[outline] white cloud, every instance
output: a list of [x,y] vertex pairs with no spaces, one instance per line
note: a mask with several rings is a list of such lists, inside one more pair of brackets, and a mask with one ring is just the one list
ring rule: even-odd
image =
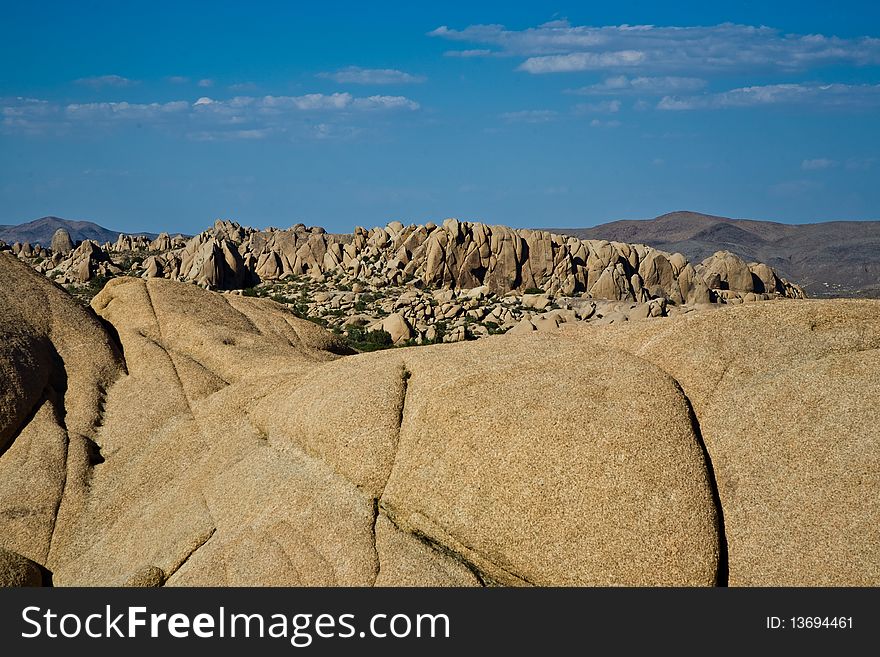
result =
[[468,58],[492,56],[494,54],[492,50],[486,49],[467,49],[463,50],[454,50],[446,51],[442,54],[447,57]]
[[353,100],[352,105],[355,109],[366,110],[390,110],[401,109],[413,111],[419,109],[420,105],[416,102],[402,96],[385,96],[376,95],[365,98],[357,98]]
[[633,68],[644,63],[646,56],[644,52],[633,50],[618,51],[595,53],[583,52],[560,55],[533,57],[524,61],[518,68],[533,74],[552,73],[593,70],[628,68]]
[[589,122],[590,127],[599,128],[614,128],[618,127],[623,124],[617,120],[609,120],[605,121],[597,119],[594,119]]
[[271,135],[275,130],[266,128],[264,129],[252,129],[238,130],[216,131],[200,131],[187,133],[187,137],[195,141],[218,141],[241,140],[256,140],[263,139]]
[[583,103],[579,104],[575,107],[576,111],[583,113],[617,113],[621,109],[622,103],[620,100],[615,99],[613,100],[604,101],[593,103]]
[[165,79],[169,82],[173,84],[184,84],[189,82],[189,78],[185,76],[169,76]]
[[711,26],[659,26],[649,25],[573,26],[566,21],[554,21],[523,30],[508,30],[502,25],[472,25],[460,30],[442,26],[430,32],[429,36],[497,48],[497,54],[526,58],[519,68],[532,74],[607,69],[627,69],[637,65],[640,69],[661,71],[739,71],[760,69],[790,71],[803,70],[815,65],[880,65],[880,39],[871,37],[843,38],[818,34],[801,35],[784,33],[769,27],[727,23]]
[[571,93],[581,95],[637,94],[652,95],[663,95],[676,93],[697,91],[706,86],[707,81],[701,78],[672,76],[650,77],[643,76],[631,77],[622,75],[605,78],[602,82],[568,91]]
[[[46,127],[52,123],[60,124],[58,106],[44,100],[22,97],[0,98],[0,131],[7,133],[16,133],[30,135],[36,135],[46,133]],[[63,124],[58,126],[63,128]]]
[[544,123],[552,121],[558,117],[558,113],[553,110],[523,110],[519,111],[507,112],[500,115],[500,118],[509,123]]
[[69,119],[79,121],[98,119],[103,120],[124,120],[157,121],[172,115],[184,113],[189,109],[189,104],[185,101],[171,101],[173,102],[143,104],[123,102],[112,102],[77,104],[69,104],[64,107],[64,113]]
[[806,159],[801,162],[801,169],[806,170],[821,170],[836,167],[838,163],[834,160],[825,158],[818,158],[814,159]]
[[83,78],[75,80],[76,83],[97,89],[106,87],[121,88],[132,86],[138,83],[136,80],[132,80],[118,75],[103,75]]
[[201,79],[197,82],[197,86],[203,88],[209,88],[213,86],[215,82],[211,79],[206,78],[202,79]]
[[[322,117],[326,135],[355,135],[355,130],[343,124],[358,122],[358,117],[375,112],[412,112],[421,108],[417,102],[403,96],[376,95],[359,97],[348,93],[310,94],[298,96],[237,96],[227,99],[219,99],[203,96],[194,101],[179,101],[144,103],[115,102],[59,104],[32,98],[0,98],[0,130],[6,133],[35,134],[69,132],[77,128],[93,130],[131,123],[147,126],[161,126],[164,130],[183,131],[191,138],[201,140],[230,139],[262,139],[272,134],[300,128],[311,135],[314,116]],[[316,132],[313,136],[323,136]]]
[[657,109],[676,111],[688,110],[740,108],[775,105],[797,105],[808,104],[813,107],[832,108],[870,108],[880,105],[880,85],[814,84],[791,83],[737,88],[729,91],[685,97],[666,96],[658,102]]
[[420,75],[416,75],[394,69],[372,69],[350,66],[333,72],[324,72],[317,74],[317,77],[329,79],[341,84],[381,85],[392,84],[407,84],[424,82],[426,78]]

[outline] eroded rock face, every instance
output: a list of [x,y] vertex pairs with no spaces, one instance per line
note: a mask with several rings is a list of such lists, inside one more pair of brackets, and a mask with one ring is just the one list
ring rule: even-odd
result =
[[[845,585],[876,586],[880,581],[880,546],[875,528],[880,518],[880,432],[875,401],[880,393],[880,302],[837,300],[728,307],[712,313],[693,313],[668,321],[600,328],[582,327],[591,341],[615,347],[653,363],[675,378],[692,402],[715,472],[728,542],[730,584],[768,586],[811,585]],[[569,333],[569,339],[583,342],[583,334]]]
[[[112,262],[107,252],[94,242],[86,239],[75,249],[57,263],[52,263],[61,273],[57,280],[64,283],[86,283],[98,277],[104,277],[121,274],[122,270]],[[48,262],[43,268],[50,268]]]
[[53,235],[51,242],[51,248],[53,252],[58,253],[62,255],[66,255],[74,249],[74,244],[68,231],[63,228],[59,228]]
[[[64,261],[42,266],[41,271],[59,270],[71,280],[82,282],[95,275],[95,262],[109,260],[106,253],[151,252],[138,270],[142,277],[192,281],[210,289],[240,289],[266,280],[277,280],[289,276],[340,276],[377,285],[396,285],[417,279],[422,286],[462,289],[484,288],[495,294],[539,288],[554,296],[588,296],[592,298],[641,302],[662,297],[676,303],[719,299],[701,291],[701,287],[743,294],[757,292],[792,297],[804,296],[800,289],[777,277],[770,268],[759,263],[748,265],[734,255],[723,251],[692,268],[682,254],[669,254],[647,246],[560,236],[544,231],[521,230],[448,219],[440,225],[430,224],[405,226],[399,222],[367,230],[359,227],[350,235],[329,235],[322,229],[298,225],[285,231],[271,228],[261,232],[230,221],[217,221],[212,228],[186,241],[163,233],[150,243],[142,236],[119,235],[117,242],[95,253],[96,244],[88,248],[91,260],[89,266]],[[30,245],[19,245],[12,250],[26,259],[34,256]]]
[[[162,279],[115,278],[92,302],[99,321],[11,255],[0,254],[4,313],[0,346],[0,417],[7,447],[0,454],[0,505],[29,512],[0,515],[0,546],[49,569],[55,584],[142,585],[713,585],[729,569],[730,584],[880,584],[880,553],[873,528],[878,522],[878,432],[875,411],[880,333],[878,302],[785,302],[745,305],[651,321],[529,332],[473,342],[349,355],[331,334],[270,301],[219,293]],[[687,265],[655,262],[653,279],[679,281]]]
[[42,586],[43,582],[42,572],[38,564],[15,552],[0,548],[0,587],[35,587]]
[[0,545],[44,566],[52,562],[52,550],[59,547],[57,531],[68,517],[75,517],[86,497],[105,392],[124,370],[121,355],[97,319],[62,290],[7,253],[0,253],[0,392]]

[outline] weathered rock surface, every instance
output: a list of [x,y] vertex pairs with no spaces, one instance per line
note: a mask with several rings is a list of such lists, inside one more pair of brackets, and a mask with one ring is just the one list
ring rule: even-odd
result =
[[670,321],[597,328],[584,327],[565,336],[581,344],[585,340],[616,347],[653,363],[674,377],[692,402],[715,473],[728,543],[731,585],[878,585],[880,581],[880,538],[875,530],[880,518],[880,427],[877,400],[880,395],[880,302],[836,300],[736,306],[709,313],[689,313]]
[[[11,255],[1,254],[0,427],[0,547],[48,568],[56,585],[694,585],[731,584],[879,584],[880,550],[874,529],[880,520],[877,408],[880,331],[878,303],[785,301],[739,305],[652,321],[617,321],[600,327],[535,316],[529,334],[350,356],[333,335],[270,301],[218,293],[163,279],[115,278],[92,301],[93,315]],[[655,260],[644,272],[652,284],[681,278],[681,262]],[[652,299],[640,313],[662,312],[660,299]],[[595,302],[564,313],[597,314]],[[391,242],[406,229],[391,225]],[[464,229],[448,224],[450,236]]]
[[554,296],[587,296],[600,299],[640,301],[663,297],[675,303],[693,302],[694,294],[715,302],[723,297],[701,293],[700,286],[740,294],[761,292],[790,297],[803,297],[801,289],[779,278],[765,264],[753,275],[750,266],[729,252],[719,252],[687,271],[689,264],[682,254],[670,254],[644,245],[580,239],[549,233],[447,219],[440,225],[430,224],[405,226],[399,222],[367,230],[359,227],[350,235],[336,235],[299,225],[287,230],[270,229],[259,231],[224,220],[186,242],[163,233],[151,242],[144,236],[119,235],[117,241],[102,248],[86,240],[79,248],[76,258],[59,259],[64,250],[35,254],[29,244],[12,249],[20,258],[52,257],[50,262],[39,261],[39,271],[58,272],[64,282],[86,282],[109,271],[100,264],[110,262],[109,255],[136,252],[150,254],[130,266],[142,277],[191,281],[211,289],[242,289],[264,281],[304,275],[316,278],[334,276],[381,285],[397,285],[416,280],[421,286],[466,289],[480,288],[496,294],[539,288]]
[[74,249],[74,244],[68,231],[64,228],[60,228],[52,235],[51,246],[51,250],[62,255],[66,255]]
[[67,518],[76,516],[87,495],[92,466],[97,454],[94,441],[101,423],[105,392],[125,368],[120,353],[99,321],[62,290],[7,253],[0,253],[0,382],[0,546],[43,565],[51,564],[59,527]]
[[43,578],[41,570],[38,564],[14,552],[0,548],[0,587],[37,587],[43,585]]

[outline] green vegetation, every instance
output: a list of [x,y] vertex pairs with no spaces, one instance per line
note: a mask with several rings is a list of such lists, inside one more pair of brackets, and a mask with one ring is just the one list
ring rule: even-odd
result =
[[345,326],[346,335],[344,336],[347,344],[358,351],[367,352],[375,351],[389,348],[393,346],[391,335],[387,332],[381,329],[369,331],[363,328],[349,324]]

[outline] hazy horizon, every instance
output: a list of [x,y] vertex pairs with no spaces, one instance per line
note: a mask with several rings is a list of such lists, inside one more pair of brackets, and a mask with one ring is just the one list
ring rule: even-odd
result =
[[0,70],[0,224],[18,224],[51,215],[127,232],[199,232],[221,217],[254,227],[316,225],[338,233],[399,220],[405,223],[439,222],[446,217],[519,227],[582,228],[623,219],[647,219],[681,209],[726,217],[795,223],[880,219],[880,123],[880,8],[859,2],[781,2],[761,4],[682,2],[653,6],[631,1],[598,8],[575,3],[446,3],[432,7],[390,2],[374,8],[348,2],[304,8],[285,3],[158,2],[148,5],[46,3],[8,7],[0,32],[0,56],[17,64]]

